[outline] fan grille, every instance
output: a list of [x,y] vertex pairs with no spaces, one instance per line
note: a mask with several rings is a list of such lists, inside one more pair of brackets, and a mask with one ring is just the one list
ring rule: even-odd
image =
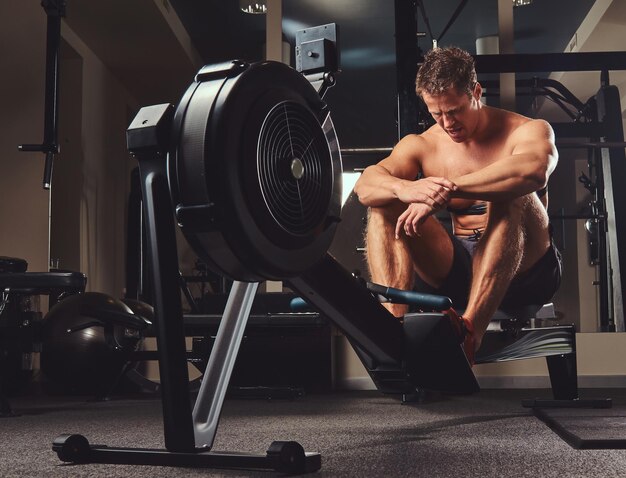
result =
[[259,183],[262,195],[269,212],[278,224],[289,233],[297,235],[306,235],[320,226],[325,219],[333,188],[333,168],[329,150],[323,131],[314,115],[304,105],[291,101],[284,101],[273,107],[266,117],[259,136],[257,152],[257,167]]

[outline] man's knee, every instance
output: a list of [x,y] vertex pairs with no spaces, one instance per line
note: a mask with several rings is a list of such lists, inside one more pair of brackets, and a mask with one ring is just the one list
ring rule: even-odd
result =
[[378,207],[370,207],[368,210],[368,229],[388,226],[392,226],[395,230],[395,225],[399,217],[406,208],[406,205],[398,201],[394,201],[386,205]]
[[489,205],[489,217],[481,240],[479,244],[479,248],[484,251],[493,248],[497,250],[506,249],[510,251],[516,250],[521,253],[525,246],[524,245],[526,233],[526,227],[524,217],[524,210],[527,206],[527,201],[526,197],[520,197],[511,200],[492,202]]
[[525,212],[529,206],[531,201],[528,195],[508,200],[491,202],[489,206],[489,222],[498,222],[503,221],[518,224],[522,222]]
[[[505,248],[509,251],[518,250],[520,257],[518,272],[525,271],[544,255],[550,243],[548,224],[549,220],[545,209],[534,193],[511,200],[491,203],[488,223],[486,228],[485,235],[494,239],[485,241],[490,245],[494,244],[496,248]],[[483,244],[483,248],[490,246]]]
[[507,201],[494,202],[490,204],[488,227],[491,225],[506,223],[511,229],[518,229],[525,234],[537,235],[540,231],[547,230],[548,224],[548,217],[544,207],[541,202],[534,193],[530,194]]

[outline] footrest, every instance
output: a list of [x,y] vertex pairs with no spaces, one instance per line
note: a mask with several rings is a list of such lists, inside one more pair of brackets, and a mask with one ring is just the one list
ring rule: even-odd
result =
[[573,326],[556,326],[552,327],[526,328],[513,331],[502,331],[494,332],[488,331],[483,338],[480,350],[477,352],[475,360],[476,364],[555,356],[569,354],[575,352],[575,330]]
[[479,385],[448,317],[442,313],[412,313],[404,316],[404,328],[406,340],[406,367],[409,378],[417,387],[451,393],[473,393],[479,391]]

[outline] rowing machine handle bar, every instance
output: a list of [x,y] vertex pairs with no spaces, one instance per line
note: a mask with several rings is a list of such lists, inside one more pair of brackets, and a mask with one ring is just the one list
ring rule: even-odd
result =
[[[372,283],[367,283],[368,290],[386,299],[390,302],[412,305],[427,310],[445,311],[452,307],[452,301],[448,297],[411,291],[408,291]],[[303,298],[297,297],[291,300],[290,305],[291,310],[297,312],[311,309],[311,307]]]
[[370,291],[384,297],[390,302],[411,305],[427,310],[443,311],[452,308],[452,302],[450,298],[443,296],[399,289],[368,282],[367,287]]

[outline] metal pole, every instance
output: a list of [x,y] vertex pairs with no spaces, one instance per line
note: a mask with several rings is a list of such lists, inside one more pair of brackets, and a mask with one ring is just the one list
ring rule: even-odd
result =
[[19,150],[25,152],[44,152],[45,158],[43,181],[43,188],[47,190],[51,188],[54,155],[59,153],[58,138],[58,113],[59,91],[59,57],[61,33],[61,18],[65,16],[66,0],[43,0],[42,5],[47,15],[46,67],[44,117],[44,135],[43,144],[25,144],[18,146]]
[[415,81],[417,73],[417,63],[420,55],[417,43],[417,6],[415,0],[395,0],[395,29],[396,51],[397,93],[398,111],[398,140],[409,134],[418,133],[418,101],[415,90]]

